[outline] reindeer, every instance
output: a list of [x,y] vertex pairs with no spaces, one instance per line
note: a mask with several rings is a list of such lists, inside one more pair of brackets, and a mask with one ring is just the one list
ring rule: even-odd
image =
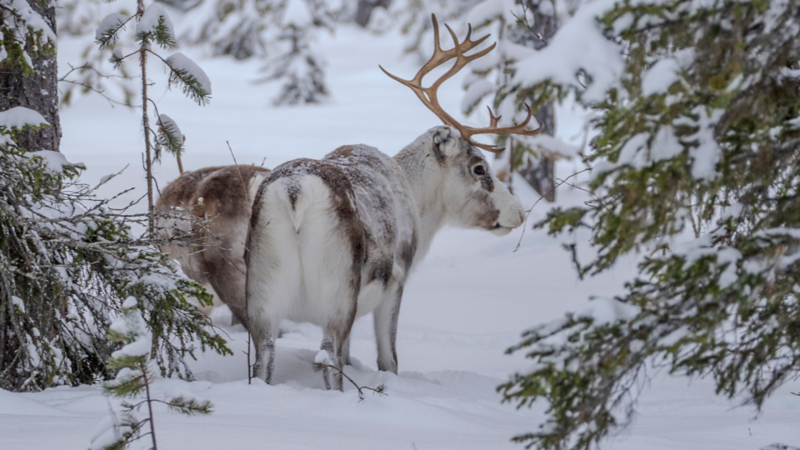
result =
[[[166,236],[181,233],[189,236],[189,244],[171,243],[163,246],[161,250],[180,262],[184,272],[189,278],[213,289],[219,299],[230,307],[234,321],[246,324],[245,294],[246,268],[244,257],[244,250],[255,193],[262,180],[269,174],[269,170],[258,166],[235,165],[222,167],[211,167],[184,173],[165,188],[156,204],[156,209],[163,211],[179,208],[191,216],[185,220],[168,217],[158,219],[157,228]],[[198,220],[205,222],[204,226],[199,226]]]
[[[478,147],[496,153],[503,149],[471,141],[472,136],[485,133],[535,135],[540,130],[526,130],[531,114],[519,125],[503,128],[496,126],[499,118],[492,115],[489,128],[473,128],[459,124],[438,105],[437,88],[471,61],[487,54],[495,45],[470,55],[464,55],[489,37],[471,40],[471,26],[465,41],[460,43],[452,30],[447,26],[456,46],[445,52],[439,44],[438,23],[433,15],[435,53],[412,80],[403,80],[383,70],[392,78],[411,88],[424,104],[445,123],[424,133],[392,158],[368,145],[342,146],[320,160],[296,159],[274,169],[262,182],[255,197],[246,247],[248,315],[256,349],[255,375],[270,383],[274,369],[275,339],[282,318],[321,325],[325,334],[316,361],[337,369],[324,371],[325,387],[342,390],[342,363],[349,359],[348,340],[354,318],[373,312],[379,370],[397,373],[396,337],[399,310],[405,283],[415,265],[424,257],[435,234],[446,224],[483,229],[502,235],[524,223],[523,207],[493,173]],[[426,89],[421,81],[429,71],[454,58],[454,66]]]

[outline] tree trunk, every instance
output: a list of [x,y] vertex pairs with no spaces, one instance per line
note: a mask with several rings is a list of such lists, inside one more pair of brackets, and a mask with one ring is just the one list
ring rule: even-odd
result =
[[370,21],[373,10],[377,7],[388,8],[390,6],[391,0],[359,0],[357,4],[357,8],[355,16],[355,22],[362,27],[366,27]]
[[[549,202],[555,202],[554,164],[554,160],[545,155],[537,159],[528,153],[524,166],[517,169],[517,172],[541,195]],[[542,129],[541,134],[553,136],[555,132],[554,107],[553,103],[547,103],[536,112],[535,116]]]
[[[7,61],[0,63],[0,111],[5,111],[14,107],[22,106],[39,112],[51,126],[42,130],[19,133],[19,146],[30,151],[45,150],[59,151],[61,132],[58,107],[57,72],[56,48],[54,44],[50,54],[41,50],[34,56],[32,39],[28,39],[24,47],[32,57],[31,62],[34,73],[27,77],[23,75],[22,69]],[[54,32],[56,31],[56,13],[54,1],[28,0],[30,7],[41,15]],[[11,32],[6,24],[0,24],[3,31],[3,40],[11,39]]]
[[[523,32],[514,39],[525,45],[534,47],[537,51],[546,46],[558,28],[556,17],[552,13],[544,14],[539,6],[542,2],[547,2],[547,12],[553,9],[549,0],[522,0],[522,4],[533,13],[534,21],[531,29],[519,28]],[[554,160],[545,155],[537,159],[528,154],[523,166],[518,168],[517,172],[541,195],[549,202],[555,201]],[[554,104],[547,103],[536,112],[535,116],[542,127],[542,134],[553,136],[555,132],[555,125]]]

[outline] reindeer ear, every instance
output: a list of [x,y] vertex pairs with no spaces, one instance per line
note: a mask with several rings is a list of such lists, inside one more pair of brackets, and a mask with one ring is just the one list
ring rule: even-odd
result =
[[459,135],[458,131],[446,126],[438,127],[433,136],[433,140],[435,151],[440,155],[446,158],[452,156],[457,155],[461,150]]

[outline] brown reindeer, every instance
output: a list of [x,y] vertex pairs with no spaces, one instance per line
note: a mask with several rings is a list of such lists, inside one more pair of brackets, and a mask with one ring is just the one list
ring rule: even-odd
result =
[[[162,234],[175,236],[178,232],[190,235],[187,243],[172,243],[162,247],[162,251],[179,261],[184,272],[191,279],[213,289],[219,299],[231,309],[234,320],[246,324],[245,291],[246,267],[243,255],[255,192],[263,179],[270,173],[269,169],[254,166],[234,165],[235,166],[212,167],[184,173],[165,188],[156,204],[156,209],[164,211],[179,209],[190,215],[189,220],[162,218],[156,224]],[[199,221],[205,222],[202,227]]]

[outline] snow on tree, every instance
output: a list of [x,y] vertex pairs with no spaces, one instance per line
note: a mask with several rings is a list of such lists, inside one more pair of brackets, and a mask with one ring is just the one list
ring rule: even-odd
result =
[[357,0],[356,10],[353,19],[357,24],[363,27],[367,27],[371,20],[376,9],[381,8],[386,11],[391,5],[391,0]]
[[[165,405],[171,410],[187,415],[207,415],[211,413],[213,405],[207,400],[200,399],[190,393],[177,389],[165,400],[155,399],[149,389],[156,376],[155,371],[150,360],[150,344],[152,337],[146,323],[138,309],[138,301],[132,296],[126,299],[122,305],[121,317],[114,319],[109,329],[109,340],[125,344],[122,348],[114,352],[108,362],[110,368],[118,370],[115,378],[103,384],[105,395],[126,399],[122,402],[121,420],[115,411],[111,410],[110,415],[98,424],[92,439],[90,450],[108,449],[124,449],[137,440],[147,437],[152,444],[151,449],[158,450],[155,426],[154,406]],[[147,411],[143,414],[140,412],[145,406]],[[145,427],[149,428],[149,432],[143,433]],[[137,401],[137,396],[143,398]]]
[[325,60],[313,48],[321,32],[331,32],[334,27],[334,20],[346,18],[348,6],[346,2],[325,2],[318,0],[202,0],[188,8],[183,21],[186,24],[180,34],[180,39],[193,45],[208,46],[212,55],[230,55],[237,59],[259,58],[264,61],[260,81],[283,81],[282,92],[272,101],[276,104],[317,103],[324,100],[328,95],[324,72]]
[[[164,376],[175,374],[188,378],[192,376],[186,361],[199,348],[228,353],[224,340],[212,330],[210,322],[188,299],[193,297],[208,305],[211,299],[202,287],[178,274],[177,267],[156,249],[166,241],[134,235],[132,227],[145,228],[153,216],[131,212],[131,207],[111,207],[111,199],[96,198],[99,187],[85,186],[77,179],[83,164],[70,162],[62,154],[51,150],[58,148],[58,134],[44,134],[52,128],[46,113],[23,106],[0,110],[0,251],[0,388],[10,390],[38,390],[54,385],[88,383],[109,377],[112,373],[107,361],[115,346],[106,339],[110,318],[119,313],[123,298],[132,294],[139,298],[144,319],[151,333],[150,351]],[[49,52],[55,58],[54,36],[42,16],[25,1],[4,1],[0,4],[5,20],[0,24],[7,58],[4,62],[9,72],[20,71],[26,73],[37,64],[28,51]],[[54,84],[33,87],[55,97]]]
[[4,72],[0,80],[0,112],[14,107],[21,106],[35,110],[45,118],[49,126],[35,131],[20,131],[17,136],[18,144],[24,148],[33,149],[45,149],[58,151],[61,133],[58,111],[56,47],[56,34],[55,1],[21,0],[0,0],[0,28],[2,32],[0,50],[0,66]]
[[[183,149],[183,136],[178,137],[174,133],[179,129],[176,122],[168,116],[160,113],[156,104],[150,97],[148,91],[151,83],[147,75],[148,57],[152,56],[165,65],[169,74],[168,83],[181,89],[186,96],[202,106],[209,102],[212,91],[210,79],[200,67],[184,54],[177,52],[166,58],[155,52],[152,43],[164,49],[170,50],[176,47],[176,33],[171,19],[165,7],[157,3],[153,3],[146,7],[144,0],[136,0],[137,9],[135,14],[126,16],[118,13],[109,14],[100,22],[95,34],[100,51],[118,43],[120,35],[129,23],[134,22],[133,39],[138,45],[138,49],[125,55],[115,51],[112,55],[112,61],[117,68],[122,67],[126,59],[138,56],[141,79],[141,99],[142,123],[145,139],[145,149],[144,156],[147,184],[148,212],[154,211],[153,164],[160,161],[161,150],[165,149],[175,155],[181,168],[180,156]],[[150,126],[150,113],[151,107],[158,118],[156,130]]]
[[[432,31],[432,25],[430,20],[431,14],[435,14],[442,23],[449,23],[458,34],[463,34],[467,31],[462,19],[479,0],[469,0],[457,2],[449,0],[435,0],[431,1],[413,0],[396,0],[391,3],[388,14],[399,26],[402,33],[409,36],[404,49],[405,54],[414,55],[422,63],[428,60],[429,56],[433,51],[433,46],[431,37]],[[384,29],[391,28],[384,24]]]
[[[527,113],[522,103],[534,103],[538,99],[521,95],[510,83],[514,64],[546,46],[556,31],[560,21],[568,20],[569,10],[557,10],[551,1],[529,0],[521,2],[510,0],[484,0],[473,8],[467,16],[466,21],[474,26],[477,31],[492,34],[492,40],[498,43],[496,56],[472,68],[472,72],[464,81],[466,92],[461,106],[465,113],[482,112],[481,107],[487,98],[503,117],[501,123],[507,126],[523,119]],[[495,143],[509,150],[499,155],[498,174],[510,184],[515,173],[519,173],[536,191],[549,201],[555,201],[554,162],[559,159],[576,157],[581,149],[555,137],[556,127],[554,101],[540,102],[536,108],[535,116],[542,129],[540,136],[526,138],[510,137],[499,137]]]
[[324,59],[312,47],[313,41],[317,39],[320,26],[332,29],[324,3],[314,0],[289,0],[282,6],[284,7],[281,31],[275,37],[274,47],[280,48],[275,56],[267,58],[262,70],[265,74],[261,80],[266,81],[284,80],[281,91],[273,101],[275,105],[318,103],[327,98],[329,94],[324,77]]
[[0,237],[5,244],[0,252],[0,350],[0,388],[12,390],[38,390],[52,385],[88,383],[112,375],[106,361],[115,346],[105,339],[111,315],[120,310],[123,296],[135,295],[141,299],[146,321],[153,335],[151,347],[164,375],[176,373],[192,378],[185,359],[196,351],[197,346],[228,353],[223,339],[212,331],[209,320],[187,300],[193,296],[210,305],[210,296],[202,287],[178,274],[175,265],[156,249],[161,241],[133,236],[130,226],[146,226],[150,215],[130,213],[129,208],[112,208],[107,200],[94,197],[100,186],[92,188],[79,183],[76,176],[83,165],[70,163],[60,153],[49,151],[26,152],[15,142],[20,131],[34,132],[48,125],[38,113],[19,107],[0,113],[0,165]]
[[123,46],[113,43],[98,51],[95,41],[98,37],[96,31],[107,27],[98,27],[98,19],[103,18],[110,21],[115,14],[117,18],[125,17],[123,9],[103,0],[59,0],[59,6],[56,13],[61,37],[70,40],[67,45],[84,47],[80,61],[71,61],[66,64],[68,68],[62,68],[62,74],[58,79],[61,105],[69,106],[75,98],[91,93],[101,95],[112,105],[133,106],[135,94],[135,83],[125,66],[118,67],[118,73],[114,73],[112,60],[115,53],[122,55]]
[[626,292],[618,298],[595,300],[589,309],[525,332],[523,341],[509,351],[523,351],[536,363],[500,387],[505,399],[523,406],[542,399],[548,405],[546,422],[536,430],[514,438],[540,449],[589,448],[633,418],[636,398],[652,372],[662,368],[675,375],[713,377],[718,393],[761,408],[771,392],[800,374],[800,252],[800,198],[797,194],[800,176],[800,4],[781,0],[746,2],[729,1],[663,0],[641,3],[613,0],[599,0],[583,5],[542,50],[516,64],[512,84],[522,92],[547,100],[573,91],[581,103],[599,111],[593,123],[597,135],[591,142],[591,201],[582,206],[553,209],[539,225],[555,236],[588,229],[595,253],[583,262],[574,244],[569,246],[582,277],[608,270],[623,255],[641,252],[638,276],[626,284]]
[[202,0],[189,7],[184,17],[185,26],[179,37],[181,41],[193,45],[201,45],[209,48],[212,55],[230,55],[239,61],[253,57],[264,57],[267,53],[267,30],[278,26],[277,15],[278,3],[271,1],[233,0]]

